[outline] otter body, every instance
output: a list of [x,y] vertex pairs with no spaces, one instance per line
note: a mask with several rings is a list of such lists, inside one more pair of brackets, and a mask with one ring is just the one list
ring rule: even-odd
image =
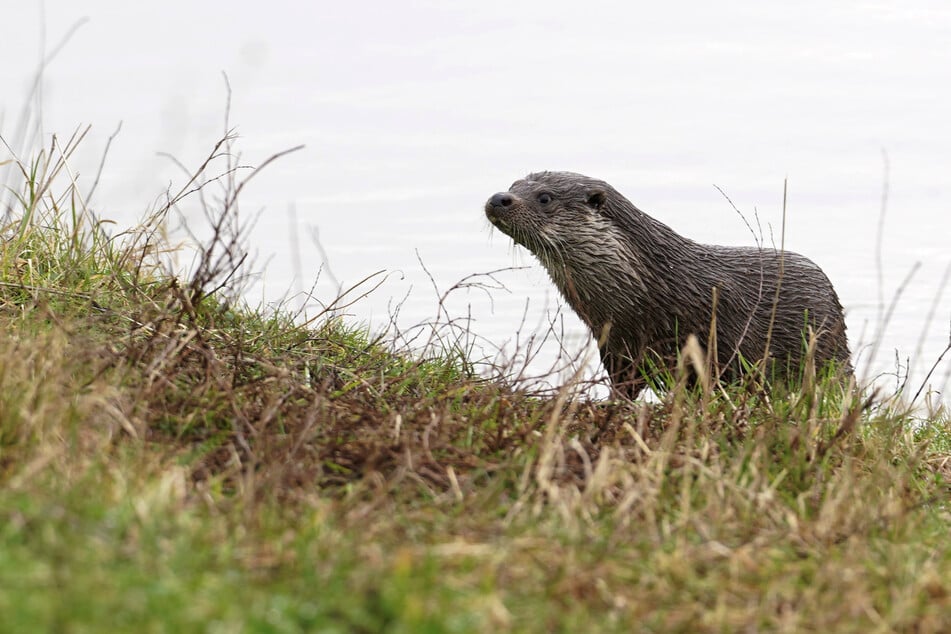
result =
[[747,364],[762,360],[768,352],[772,378],[795,378],[799,371],[810,330],[818,335],[814,359],[819,367],[831,362],[851,372],[842,306],[829,280],[816,264],[796,253],[750,247],[730,247],[698,244],[644,213],[604,181],[568,172],[540,172],[515,182],[508,191],[495,194],[485,204],[485,213],[493,225],[530,250],[545,267],[556,286],[598,341],[601,358],[616,390],[632,398],[643,389],[646,377],[672,367],[688,336],[694,334],[705,348],[715,322],[716,363],[720,372],[728,379],[738,378]]

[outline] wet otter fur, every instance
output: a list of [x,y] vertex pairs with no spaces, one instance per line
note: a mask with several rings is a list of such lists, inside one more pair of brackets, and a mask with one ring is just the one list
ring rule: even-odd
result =
[[602,361],[617,392],[634,399],[649,380],[662,387],[664,374],[675,366],[677,356],[691,333],[707,348],[711,326],[715,322],[716,368],[726,380],[737,380],[751,364],[763,359],[768,348],[767,376],[773,380],[799,378],[809,333],[817,335],[814,356],[817,369],[832,362],[845,373],[851,372],[842,306],[828,278],[815,263],[796,253],[769,248],[704,245],[688,239],[638,209],[606,182],[570,172],[538,172],[515,182],[508,191],[495,194],[484,205],[489,222],[535,254],[571,307],[587,325],[598,342]]

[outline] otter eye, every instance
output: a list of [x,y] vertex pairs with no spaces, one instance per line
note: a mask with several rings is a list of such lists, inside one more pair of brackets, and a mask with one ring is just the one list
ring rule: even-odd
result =
[[537,196],[537,200],[540,204],[545,205],[549,204],[552,200],[552,196],[547,193],[542,193]]

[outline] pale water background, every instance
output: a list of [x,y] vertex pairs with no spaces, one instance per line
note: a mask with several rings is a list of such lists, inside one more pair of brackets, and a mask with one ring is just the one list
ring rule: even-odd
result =
[[[395,303],[407,296],[397,322],[404,329],[437,314],[436,294],[420,259],[442,292],[469,274],[525,265],[497,276],[508,290],[457,292],[448,306],[453,316],[471,316],[470,328],[491,357],[493,345],[512,355],[514,338],[542,328],[561,301],[532,257],[490,228],[481,211],[486,198],[531,170],[566,169],[606,179],[641,208],[696,241],[752,245],[754,236],[714,185],[719,186],[751,221],[757,213],[766,235],[780,235],[784,178],[789,184],[785,245],[814,259],[831,277],[847,310],[851,345],[867,361],[881,304],[894,298],[903,279],[917,263],[921,266],[903,291],[870,372],[894,372],[910,358],[913,389],[948,343],[951,293],[943,277],[951,264],[951,5],[946,2],[708,2],[648,3],[480,2],[199,2],[124,3],[102,0],[5,2],[0,47],[0,134],[12,142],[36,64],[80,20],[88,17],[45,70],[36,112],[42,113],[40,145],[88,123],[94,127],[71,165],[90,184],[108,137],[122,121],[93,204],[99,214],[126,224],[139,218],[181,173],[160,151],[196,167],[222,133],[226,93],[221,73],[226,71],[233,91],[231,113],[243,162],[256,165],[275,152],[303,143],[307,147],[262,171],[246,190],[242,209],[262,213],[249,239],[263,275],[247,294],[250,303],[272,302],[310,288],[323,262],[312,235],[317,230],[333,275],[321,274],[308,312],[336,296],[336,281],[347,286],[380,269],[391,272],[380,289],[346,310],[352,321],[384,328]],[[563,314],[569,350],[580,350],[587,337],[578,319]],[[881,288],[876,268],[876,231],[886,185]],[[530,372],[543,372],[561,350],[557,341],[547,341]],[[947,359],[930,381],[936,389],[947,389],[951,360]]]

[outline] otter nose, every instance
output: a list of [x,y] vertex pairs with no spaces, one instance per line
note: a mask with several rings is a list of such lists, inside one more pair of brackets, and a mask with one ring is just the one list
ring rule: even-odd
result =
[[488,205],[492,207],[507,207],[512,205],[514,201],[513,195],[507,192],[500,192],[493,195],[488,201]]

